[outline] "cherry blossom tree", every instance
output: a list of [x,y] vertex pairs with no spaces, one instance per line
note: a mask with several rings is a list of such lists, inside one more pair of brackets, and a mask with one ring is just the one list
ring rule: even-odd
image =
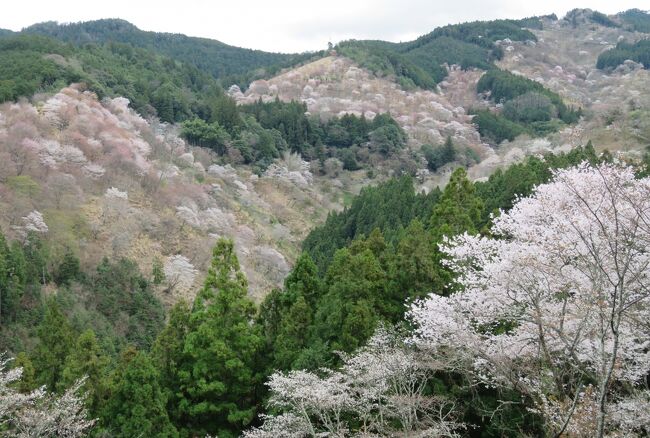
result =
[[[271,392],[269,407],[283,412],[278,416],[263,416],[263,425],[244,434],[245,438],[262,438],[280,436],[302,437],[311,436],[366,436],[455,437],[463,426],[454,421],[454,404],[440,397],[425,395],[427,384],[439,365],[413,346],[405,345],[400,338],[381,327],[367,345],[352,356],[343,355],[343,366],[338,370],[321,369],[317,372],[293,371],[287,373],[277,372],[271,376],[267,384]],[[358,425],[357,430],[350,430],[351,418]]]
[[178,289],[182,291],[186,291],[191,287],[198,272],[187,257],[179,254],[168,257],[163,268],[165,277],[167,279],[169,290]]
[[87,419],[87,412],[84,406],[85,396],[80,395],[81,389],[84,383],[84,379],[80,379],[60,396],[51,395],[42,387],[27,394],[23,394],[17,391],[14,384],[20,380],[22,373],[22,368],[6,369],[10,361],[3,355],[0,359],[0,436],[9,436],[23,438],[55,436],[73,438],[86,436],[96,421]]
[[420,346],[448,356],[453,351],[454,358],[466,364],[477,381],[494,387],[508,387],[519,391],[535,404],[532,409],[543,417],[550,435],[570,434],[601,437],[621,426],[631,431],[630,423],[636,423],[632,406],[641,409],[648,406],[648,391],[641,386],[650,371],[650,326],[647,322],[650,315],[650,178],[636,179],[631,168],[608,163],[595,167],[584,164],[571,169],[557,171],[552,182],[538,187],[531,197],[519,200],[511,210],[495,218],[490,237],[462,235],[447,241],[441,248],[449,257],[448,264],[456,273],[461,291],[448,297],[433,295],[412,307],[409,315],[416,328],[414,341]]

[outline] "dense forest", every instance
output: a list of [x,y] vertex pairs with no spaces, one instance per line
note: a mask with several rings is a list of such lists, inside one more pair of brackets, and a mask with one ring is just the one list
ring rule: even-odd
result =
[[311,53],[293,54],[272,53],[230,46],[216,40],[186,36],[181,34],[174,34],[142,31],[127,21],[116,19],[103,19],[94,21],[63,24],[52,22],[39,23],[23,29],[21,33],[47,36],[79,46],[90,44],[121,43],[148,50],[162,56],[168,57],[194,67],[222,81],[224,87],[235,83],[246,85],[252,80],[273,74],[281,69],[309,59],[318,54]]
[[581,110],[567,106],[559,95],[546,88],[541,84],[525,77],[501,69],[492,69],[482,76],[477,85],[477,92],[485,94],[495,103],[504,105],[499,113],[483,110],[472,110],[471,113],[475,114],[474,121],[481,135],[497,144],[504,140],[512,140],[521,133],[528,133],[534,136],[544,135],[556,131],[566,124],[576,123],[581,115]]
[[[49,392],[63,396],[85,375],[78,392],[85,394],[84,410],[90,418],[98,418],[92,434],[164,436],[236,436],[258,421],[269,395],[265,382],[273,372],[338,367],[347,363],[343,352],[350,354],[367,343],[379,327],[407,330],[402,321],[410,304],[434,291],[445,296],[455,293],[454,276],[437,245],[458,232],[486,233],[494,217],[489,213],[510,210],[518,197],[530,195],[536,185],[551,180],[554,170],[586,161],[596,164],[602,161],[590,145],[567,154],[533,158],[494,174],[484,183],[471,183],[462,168],[457,169],[445,189],[417,194],[409,177],[390,180],[374,188],[365,188],[346,210],[331,215],[323,226],[314,230],[304,243],[304,252],[285,281],[284,289],[272,291],[258,308],[247,297],[247,283],[233,251],[233,242],[223,239],[216,244],[208,277],[192,304],[180,302],[166,315],[160,302],[151,292],[151,286],[164,280],[164,271],[154,266],[151,278],[144,277],[131,260],[103,260],[94,271],[82,272],[74,252],[55,257],[48,250],[46,227],[37,217],[23,241],[0,241],[0,326],[4,349],[17,359],[10,365],[24,369],[16,385],[24,394],[44,384]],[[470,436],[500,436],[507,431],[538,434],[543,421],[527,409],[526,401],[516,402],[516,393],[483,387],[472,390],[463,387],[462,376],[452,372],[436,372],[427,379],[428,391],[457,399],[456,421],[473,425]],[[484,415],[506,397],[511,404],[492,419]],[[351,419],[349,425],[354,430],[361,426]]]
[[635,43],[629,43],[624,41],[617,44],[615,48],[610,49],[600,54],[597,61],[597,68],[601,69],[614,68],[622,64],[627,60],[631,60],[643,64],[646,69],[650,68],[650,40],[646,39],[643,39]]

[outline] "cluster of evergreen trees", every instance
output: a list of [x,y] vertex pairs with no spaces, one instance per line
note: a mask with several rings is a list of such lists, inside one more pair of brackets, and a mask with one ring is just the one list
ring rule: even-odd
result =
[[493,62],[503,56],[502,49],[494,42],[508,38],[514,41],[536,40],[535,34],[521,27],[529,24],[537,29],[542,25],[539,16],[521,20],[505,20],[483,21],[444,26],[411,42],[399,43],[392,43],[381,41],[346,41],[338,44],[336,48],[340,53],[353,59],[363,67],[381,75],[391,75],[405,88],[419,87],[427,89],[434,89],[438,83],[444,79],[447,74],[443,64],[456,64],[464,68],[479,68],[487,70],[495,68]]
[[650,39],[643,39],[635,43],[628,43],[624,41],[617,44],[615,48],[610,49],[602,53],[598,57],[596,67],[600,69],[614,68],[622,64],[627,60],[631,60],[643,64],[646,69],[650,68]]
[[299,153],[306,158],[324,160],[330,157],[335,157],[341,160],[345,169],[354,170],[360,168],[358,151],[363,149],[385,156],[389,156],[400,150],[406,143],[406,133],[388,113],[378,115],[372,120],[348,114],[322,122],[319,117],[306,116],[306,104],[298,102],[283,102],[278,99],[265,103],[261,101],[248,105],[237,106],[233,100],[224,95],[212,101],[210,114],[206,121],[198,118],[183,122],[181,135],[192,144],[210,148],[221,155],[236,156],[244,163],[253,165],[263,170],[284,151]]
[[497,144],[504,140],[512,140],[521,133],[528,133],[532,135],[544,135],[557,130],[565,124],[576,123],[581,115],[581,110],[566,105],[558,94],[553,92],[537,82],[522,76],[498,69],[492,69],[482,76],[477,85],[477,92],[489,94],[489,98],[496,103],[503,104],[503,110],[499,113],[483,110],[473,110],[469,112],[475,115],[473,120],[482,136]]
[[647,33],[650,33],[650,13],[643,11],[639,9],[631,9],[617,14],[618,18],[623,21],[624,27],[628,27],[630,30]]
[[[163,308],[151,291],[153,280],[145,279],[130,260],[102,261],[94,272],[84,273],[79,268],[79,262],[70,252],[57,261],[50,258],[46,242],[31,234],[24,242],[0,242],[0,329],[5,349],[16,355],[15,365],[24,368],[20,389],[25,392],[43,384],[51,391],[62,392],[80,376],[88,376],[84,386],[89,414],[99,419],[94,434],[120,436],[235,436],[256,422],[257,415],[264,411],[265,379],[275,370],[312,369],[339,364],[337,351],[351,352],[365,343],[380,323],[395,324],[402,320],[407,303],[434,291],[448,295],[451,274],[444,265],[437,245],[444,237],[463,232],[480,233],[490,221],[490,212],[511,207],[516,196],[529,194],[534,186],[551,178],[551,169],[599,159],[590,145],[564,155],[535,158],[496,173],[484,183],[471,183],[462,168],[455,171],[444,190],[417,194],[409,177],[396,178],[376,187],[365,189],[344,212],[331,214],[325,224],[311,232],[300,256],[281,290],[273,290],[258,308],[247,296],[247,283],[237,261],[232,241],[220,239],[214,248],[211,266],[204,284],[191,305],[182,301],[173,306],[165,323]],[[507,394],[461,389],[462,377],[444,373],[432,381],[437,393],[454,393],[467,403],[462,407],[463,420],[475,425],[482,436],[496,436],[507,429],[537,432],[533,416],[516,400],[492,420],[482,417],[482,409],[498,404]],[[46,297],[42,291],[55,281],[59,291]]]

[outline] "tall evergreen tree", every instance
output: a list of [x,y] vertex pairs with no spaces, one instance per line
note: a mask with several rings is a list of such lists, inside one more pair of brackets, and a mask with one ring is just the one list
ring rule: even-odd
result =
[[235,437],[255,418],[257,404],[256,391],[261,379],[258,373],[258,355],[263,344],[262,337],[257,327],[252,324],[255,313],[255,305],[247,296],[247,280],[242,272],[231,240],[220,239],[214,248],[212,262],[203,288],[196,298],[190,319],[190,329],[185,340],[183,359],[178,375],[182,395],[179,404],[183,422],[181,426],[190,435],[216,434],[220,437]]
[[439,201],[435,206],[430,221],[430,227],[435,238],[438,242],[443,236],[451,236],[465,232],[474,233],[479,231],[477,228],[481,221],[481,216],[483,209],[483,202],[475,193],[475,186],[467,177],[466,171],[462,168],[458,168],[452,174],[449,182],[445,188]]
[[159,384],[159,376],[149,357],[143,353],[131,348],[123,353],[120,363],[113,377],[110,392],[110,396],[102,412],[101,419],[101,424],[117,437],[159,437],[163,438],[178,437],[178,432],[170,422],[165,408],[166,402],[165,396]]
[[108,364],[108,358],[103,355],[97,340],[95,334],[92,330],[87,330],[78,337],[75,347],[68,356],[59,386],[62,390],[71,386],[77,380],[83,377],[87,377],[84,386],[87,396],[86,400],[89,411],[92,415],[97,414],[106,391],[105,384],[105,375]]
[[34,366],[37,371],[37,380],[39,384],[46,385],[50,392],[60,388],[59,383],[62,378],[66,360],[72,350],[74,343],[73,330],[67,318],[61,310],[58,303],[53,299],[49,299],[46,303],[46,307],[44,317],[38,329],[39,342],[34,353],[33,362]]
[[151,354],[153,362],[160,374],[160,383],[167,396],[167,411],[172,422],[179,423],[181,415],[179,411],[179,405],[180,383],[178,379],[178,372],[183,360],[183,354],[185,341],[190,328],[190,319],[191,313],[189,305],[184,301],[180,301],[170,311],[168,323],[158,336],[152,348]]

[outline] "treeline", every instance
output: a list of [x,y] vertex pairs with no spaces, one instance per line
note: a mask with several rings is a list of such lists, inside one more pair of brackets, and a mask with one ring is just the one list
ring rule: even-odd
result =
[[534,136],[543,135],[556,131],[566,124],[576,123],[581,115],[581,110],[566,105],[558,94],[553,92],[537,82],[504,70],[493,69],[483,75],[477,85],[477,92],[488,94],[491,101],[503,105],[501,112],[492,112],[488,110],[471,110],[470,113],[475,115],[473,121],[477,126],[480,134],[497,144],[504,140],[513,140],[518,134],[527,133]]
[[312,58],[315,53],[293,54],[273,53],[231,46],[215,40],[192,37],[180,34],[163,33],[143,31],[127,21],[116,19],[102,19],[93,21],[63,24],[52,22],[39,23],[26,28],[21,32],[47,36],[79,46],[90,44],[103,44],[113,42],[128,44],[135,48],[142,48],[162,56],[171,58],[196,68],[218,80],[226,87],[234,83],[246,85],[252,80],[274,74],[281,69]]
[[634,43],[621,42],[616,45],[616,47],[603,52],[598,57],[596,67],[600,69],[614,68],[622,64],[627,60],[631,60],[643,64],[646,69],[650,68],[650,39],[644,39]]
[[427,89],[432,89],[448,74],[442,64],[459,64],[463,69],[474,68],[489,69],[494,68],[493,61],[500,59],[503,55],[502,49],[494,42],[508,38],[514,41],[536,40],[535,34],[521,27],[529,23],[537,29],[542,23],[536,16],[523,20],[506,20],[482,21],[444,26],[411,42],[395,44],[382,41],[345,41],[335,47],[340,53],[353,59],[362,66],[380,75],[394,76],[399,84],[406,88],[416,86]]
[[650,33],[650,13],[643,11],[639,9],[631,9],[620,13],[616,16],[624,23],[624,27],[628,27],[630,30],[647,33]]
[[283,102],[278,99],[271,102],[259,101],[253,104],[238,106],[228,96],[221,96],[213,101],[207,121],[197,118],[183,123],[181,135],[192,144],[210,148],[234,161],[253,165],[262,171],[285,151],[297,153],[308,159],[324,161],[329,158],[338,158],[346,170],[358,170],[374,153],[386,157],[398,152],[406,144],[406,134],[389,114],[380,114],[371,120],[351,114],[335,117],[323,123],[319,117],[306,116],[306,104],[298,102]]
[[106,96],[122,96],[129,99],[133,108],[143,115],[158,115],[162,121],[169,122],[181,121],[195,114],[205,112],[203,108],[209,106],[209,96],[220,91],[215,80],[198,69],[123,43],[109,43],[105,45],[86,45],[82,47],[75,47],[47,37],[27,35],[0,38],[0,101],[15,100],[21,97],[29,97],[38,92],[50,92],[68,85],[72,82],[85,82],[89,90],[98,94],[100,98]]

